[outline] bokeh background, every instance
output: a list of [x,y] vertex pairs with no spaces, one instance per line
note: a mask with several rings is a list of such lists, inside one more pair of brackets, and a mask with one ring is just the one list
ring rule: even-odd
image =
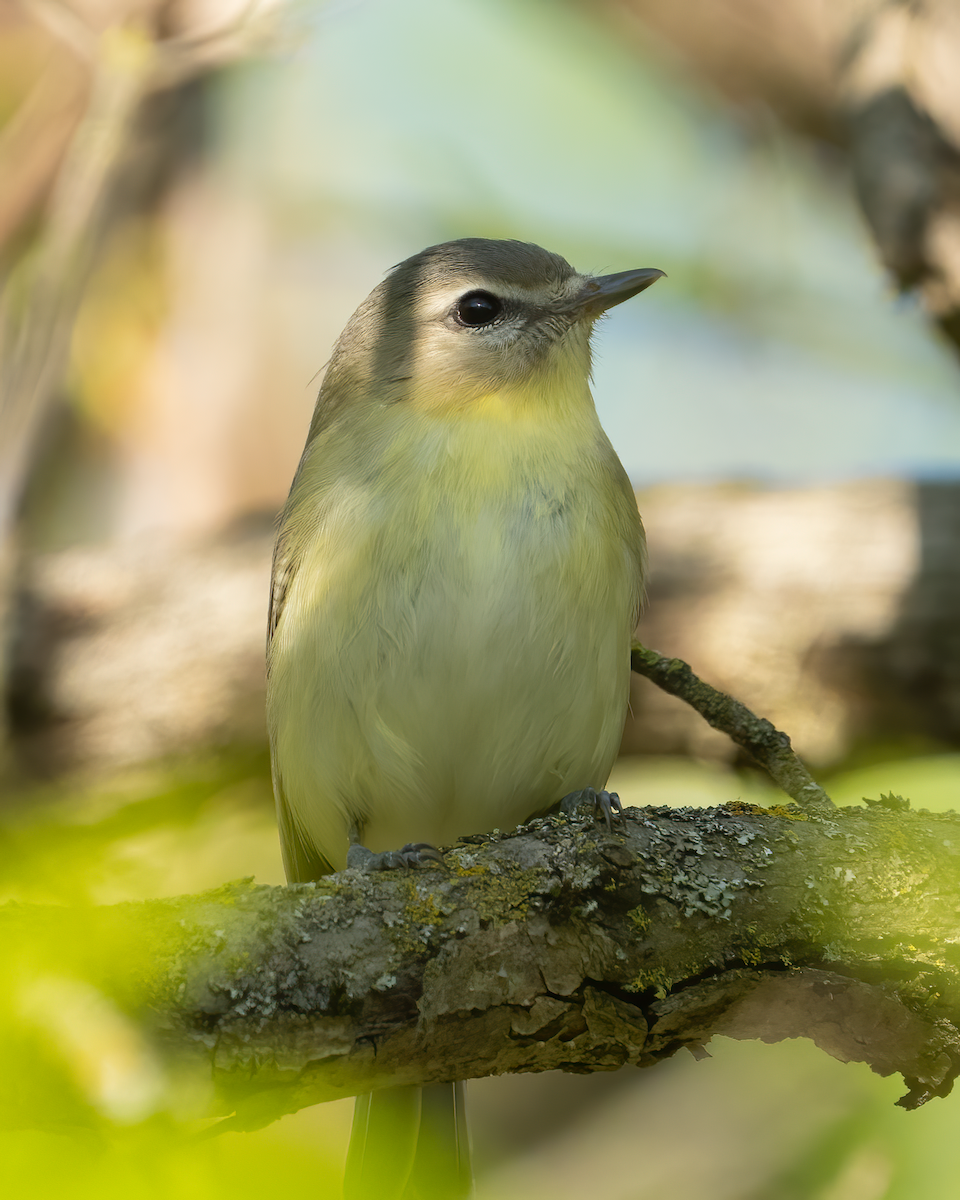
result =
[[[387,268],[430,243],[465,235],[535,240],[589,272],[657,265],[669,276],[598,329],[594,392],[603,421],[638,489],[652,552],[650,596],[640,635],[784,727],[839,803],[892,790],[929,809],[955,805],[960,770],[960,17],[950,0],[301,0],[0,0],[0,609],[3,613],[0,898],[29,903],[110,903],[200,890],[243,875],[282,883],[265,748],[262,657],[272,526],[298,457],[321,373],[338,330]],[[472,1084],[480,1197],[757,1200],[940,1200],[960,1172],[955,1096],[908,1115],[893,1107],[899,1085],[798,1043],[768,1046],[717,1041],[703,1063],[680,1057],[644,1075],[491,1079]],[[311,1108],[259,1132],[203,1137],[202,1088],[165,1076],[134,1024],[83,979],[58,971],[54,951],[43,973],[7,962],[0,1018],[11,1060],[1,1105],[0,1157],[18,1195],[187,1197],[337,1193],[351,1106]],[[613,785],[630,804],[766,801],[767,785],[694,715],[639,679]]]

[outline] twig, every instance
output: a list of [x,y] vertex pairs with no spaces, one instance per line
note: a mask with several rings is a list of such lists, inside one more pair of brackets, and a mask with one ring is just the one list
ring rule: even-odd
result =
[[648,678],[663,690],[683,700],[693,708],[713,727],[726,734],[764,768],[776,784],[805,810],[816,815],[825,816],[836,811],[834,803],[821,786],[814,780],[792,748],[789,736],[775,728],[767,719],[756,716],[743,704],[702,681],[684,660],[668,658],[635,642],[631,654],[631,667],[633,671]]

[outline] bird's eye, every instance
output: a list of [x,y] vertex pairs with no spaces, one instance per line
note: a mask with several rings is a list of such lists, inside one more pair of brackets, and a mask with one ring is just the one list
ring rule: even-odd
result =
[[479,290],[467,293],[458,301],[455,312],[457,318],[461,324],[471,327],[480,327],[494,322],[501,314],[503,307],[502,303],[497,297],[486,291]]

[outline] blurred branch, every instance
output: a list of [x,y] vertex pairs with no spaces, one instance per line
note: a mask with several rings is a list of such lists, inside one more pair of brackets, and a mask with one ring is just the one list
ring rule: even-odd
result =
[[[253,0],[234,17],[209,30],[158,37],[147,22],[163,26],[161,5],[124,23],[124,13],[96,13],[96,19],[116,22],[100,30],[79,9],[55,0],[24,0],[25,9],[70,53],[53,55],[49,68],[0,135],[0,170],[13,184],[0,199],[0,245],[10,237],[51,188],[51,195],[38,233],[19,262],[7,274],[0,299],[0,692],[7,673],[5,631],[16,557],[12,535],[21,497],[35,459],[40,434],[54,405],[67,361],[72,330],[88,279],[108,230],[123,217],[122,181],[129,156],[137,149],[137,122],[145,100],[155,92],[175,86],[230,57],[250,50],[261,33],[253,18],[267,5]],[[6,732],[0,727],[0,752]]]
[[20,7],[78,57],[88,62],[95,68],[99,54],[99,32],[87,22],[79,12],[68,4],[53,0],[19,0]]
[[[0,296],[0,684],[6,677],[6,628],[15,562],[13,529],[21,494],[34,458],[35,447],[65,365],[73,323],[106,218],[111,185],[149,76],[152,46],[138,30],[111,30],[103,37],[88,107],[68,148],[51,201],[45,230],[31,260],[24,263]],[[0,729],[0,754],[6,730]]]
[[[467,839],[446,853],[447,870],[365,874],[355,871],[288,888],[237,883],[204,895],[82,911],[12,906],[1,912],[2,943],[18,966],[8,986],[12,1004],[32,972],[88,980],[137,1020],[176,1079],[190,1063],[213,1081],[207,1115],[233,1115],[226,1128],[253,1128],[307,1105],[383,1086],[549,1069],[585,1072],[655,1064],[685,1046],[697,1053],[714,1034],[771,1041],[805,1035],[840,1060],[867,1061],[879,1074],[902,1073],[910,1090],[900,1103],[910,1108],[949,1091],[960,1066],[960,965],[946,948],[958,940],[960,816],[905,812],[878,801],[865,809],[838,810],[830,822],[737,804],[715,809],[630,809],[622,833],[557,817],[538,819],[512,833]],[[45,1121],[19,1104],[2,1119],[22,1126]]]
[[72,325],[105,219],[110,186],[151,71],[152,44],[143,33],[134,29],[109,31],[102,40],[89,107],[78,128],[61,169],[52,200],[46,229],[26,280],[18,280],[19,287],[8,286],[0,306],[0,535],[9,536],[36,438],[64,367]]
[[[0,536],[7,536],[32,458],[31,449],[64,367],[72,325],[89,272],[112,212],[113,189],[130,143],[139,106],[148,94],[186,80],[239,47],[248,51],[256,34],[252,16],[260,7],[253,3],[220,28],[156,41],[146,27],[135,23],[111,26],[99,34],[71,7],[46,0],[30,0],[28,5],[80,59],[89,60],[92,77],[89,103],[60,168],[38,246],[6,288],[0,312]],[[16,156],[22,138],[0,145],[0,162],[5,156],[13,178],[18,175]]]
[[832,142],[848,155],[864,216],[871,228],[882,260],[901,290],[917,289],[930,316],[960,350],[960,69],[960,7],[952,0],[919,0],[910,4],[883,0],[851,0],[836,6],[817,0],[715,0],[710,4],[678,4],[671,0],[607,0],[608,15],[649,54],[651,35],[675,47],[688,70],[731,98],[746,118],[771,109],[800,134]]
[[[799,489],[751,490],[723,485],[649,488],[639,497],[652,545],[649,596],[642,627],[647,645],[666,645],[724,692],[746,695],[783,730],[808,763],[837,764],[856,747],[911,744],[948,747],[960,743],[960,662],[954,648],[960,635],[960,484],[857,481]],[[273,512],[222,537],[87,546],[31,556],[23,565],[9,691],[18,760],[27,773],[110,772],[140,762],[192,754],[212,745],[264,742],[263,601],[273,548]],[[624,753],[683,756],[730,763],[739,752],[733,740],[711,729],[694,709],[634,674]],[[791,556],[779,553],[784,528],[790,528]]]
[[960,74],[960,14],[953,0],[924,0],[921,4],[896,5],[860,0],[844,43],[839,74],[858,196],[884,261],[902,291],[917,287],[928,311],[955,345],[960,346]]
[[4,182],[0,200],[0,247],[5,246],[48,190],[84,110],[90,81],[88,72],[68,54],[63,52],[54,54],[11,120],[0,131],[0,177]]
[[816,783],[792,748],[789,736],[774,727],[767,719],[757,717],[745,705],[712,687],[697,676],[686,662],[678,658],[668,658],[635,642],[631,654],[631,669],[647,678],[668,693],[683,700],[701,714],[708,724],[726,734],[765,770],[777,786],[810,813],[826,816],[834,809],[833,803],[822,787]]
[[[249,53],[263,39],[258,19],[276,0],[247,0],[234,16],[217,21],[209,28],[168,35],[153,42],[157,52],[151,84],[153,88],[170,86],[195,74],[201,69],[243,53]],[[86,21],[81,13],[63,0],[19,0],[20,5],[53,36],[79,57],[95,66],[99,55],[100,31]],[[154,4],[155,15],[164,16],[164,3]]]

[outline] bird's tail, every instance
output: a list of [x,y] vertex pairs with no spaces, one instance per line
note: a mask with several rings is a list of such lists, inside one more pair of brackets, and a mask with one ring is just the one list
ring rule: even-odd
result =
[[464,1104],[465,1085],[461,1082],[420,1087],[400,1087],[380,1090],[357,1098],[344,1182],[344,1200],[460,1200],[472,1194],[472,1176],[469,1140]]

